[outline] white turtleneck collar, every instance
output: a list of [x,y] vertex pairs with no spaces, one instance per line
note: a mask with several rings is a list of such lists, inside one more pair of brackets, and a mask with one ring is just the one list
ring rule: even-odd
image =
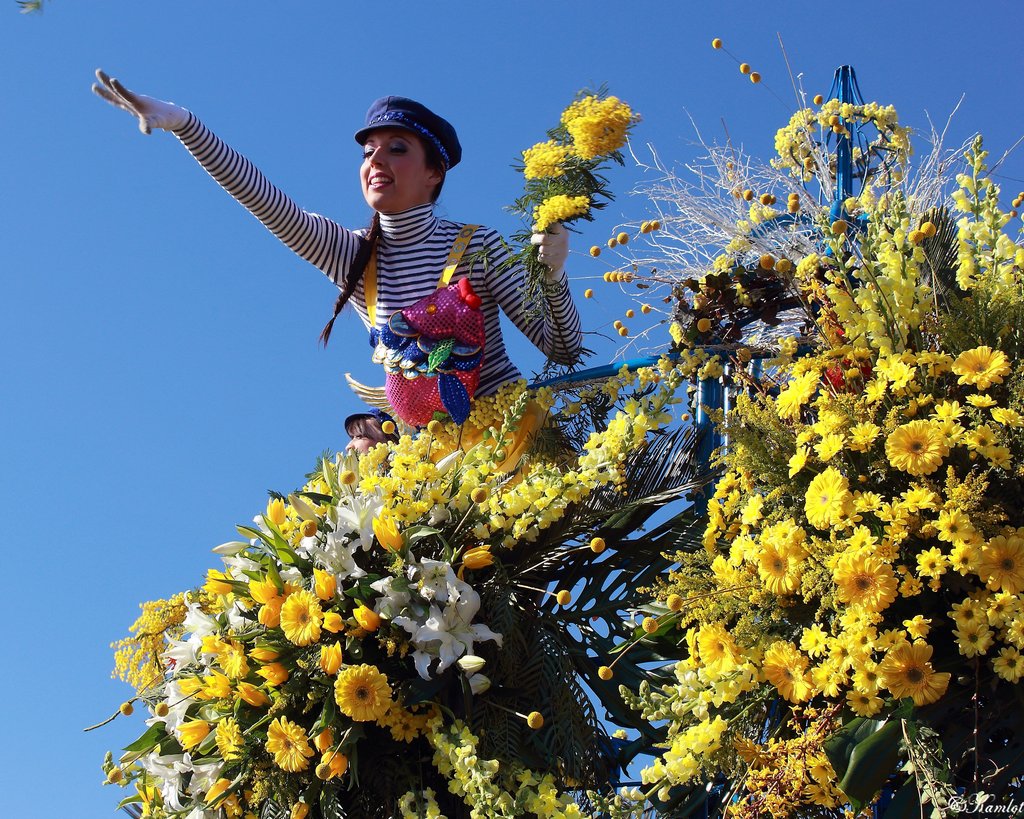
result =
[[438,223],[438,219],[434,214],[434,203],[427,203],[399,213],[391,214],[379,214],[382,234],[388,244],[393,245],[412,245],[423,241],[432,234]]

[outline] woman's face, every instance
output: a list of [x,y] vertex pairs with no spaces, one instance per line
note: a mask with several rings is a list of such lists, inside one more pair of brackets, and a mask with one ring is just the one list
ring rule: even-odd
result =
[[427,165],[424,147],[418,137],[402,129],[381,128],[371,132],[363,146],[363,159],[360,174],[364,198],[369,206],[380,213],[393,214],[433,201],[434,190],[442,179],[442,172]]

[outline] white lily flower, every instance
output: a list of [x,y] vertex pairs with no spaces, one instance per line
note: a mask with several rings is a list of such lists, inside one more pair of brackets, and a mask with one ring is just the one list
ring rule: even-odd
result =
[[[410,595],[408,591],[400,587],[395,589],[394,583],[396,578],[389,576],[371,584],[371,588],[380,595],[374,605],[374,611],[386,619],[395,621],[410,603]],[[406,622],[411,622],[408,617],[402,617]],[[399,624],[400,626],[408,629],[407,625]],[[410,634],[414,631],[418,624],[416,624]]]
[[449,599],[451,591],[459,581],[450,563],[428,559],[422,559],[417,566],[409,566],[410,578],[415,580],[415,584],[421,596],[426,600],[446,603]]
[[[192,763],[192,778],[190,782],[190,792],[195,793],[199,792],[205,793],[219,780],[224,764],[221,760],[216,762]],[[219,811],[215,811],[210,814],[211,819],[216,819]]]
[[315,545],[309,548],[307,554],[320,567],[332,572],[341,580],[351,577],[358,578],[365,575],[365,571],[356,564],[354,558],[354,553],[358,546],[358,542],[349,542],[348,536],[335,532],[331,532],[326,535],[326,540],[323,546]]
[[141,758],[140,763],[146,772],[160,783],[161,796],[166,807],[172,810],[184,810],[187,805],[183,802],[182,785],[182,776],[192,770],[190,759],[184,754],[161,756],[156,751]]
[[343,496],[332,510],[332,521],[335,526],[335,534],[339,536],[346,536],[357,535],[364,551],[373,547],[374,535],[372,526],[373,520],[383,506],[383,499],[378,495],[364,495],[356,493],[351,496]]
[[[436,670],[438,674],[442,673],[463,654],[472,653],[474,641],[495,640],[500,647],[503,637],[482,624],[471,624],[471,618],[479,608],[479,598],[474,594],[477,598],[474,605],[461,606],[457,603],[446,606],[443,612],[435,605],[431,605],[429,617],[413,636],[411,641],[419,650],[436,656],[439,661]],[[421,677],[428,678],[417,664]],[[463,619],[464,612],[471,614],[469,619]],[[464,601],[468,604],[472,601]]]

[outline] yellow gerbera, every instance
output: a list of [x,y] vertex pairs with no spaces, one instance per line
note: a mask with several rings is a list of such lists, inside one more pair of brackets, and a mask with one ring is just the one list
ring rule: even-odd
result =
[[922,641],[911,643],[901,643],[888,652],[880,666],[883,682],[886,688],[897,698],[911,697],[917,706],[927,705],[938,700],[947,690],[951,675],[947,672],[935,672],[930,663],[933,647]]
[[392,703],[391,690],[386,676],[373,665],[362,664],[346,667],[340,671],[335,683],[335,700],[341,711],[356,722],[376,721],[383,717]]
[[883,701],[876,694],[853,690],[849,690],[846,697],[848,706],[858,715],[864,717],[870,717],[879,712],[883,705]]
[[226,717],[218,722],[215,732],[215,737],[218,750],[222,758],[226,761],[231,761],[239,756],[243,745],[243,737],[237,721],[232,717]]
[[1010,364],[1005,354],[1001,351],[983,345],[960,354],[954,362],[952,368],[953,372],[959,376],[958,384],[971,384],[981,391],[987,389],[994,383],[1002,383],[1003,377],[1010,372]]
[[294,773],[305,770],[309,765],[309,759],[315,752],[308,741],[305,730],[297,724],[282,716],[274,719],[270,724],[267,734],[266,750],[274,756],[275,763],[283,770]]
[[851,554],[845,554],[837,561],[833,571],[833,578],[837,588],[837,597],[843,602],[859,606],[868,611],[882,611],[895,600],[897,591],[897,581],[892,566],[865,552],[858,552]]
[[978,574],[986,583],[988,588],[1014,594],[1024,591],[1024,539],[1015,535],[1007,537],[997,536],[983,546],[978,563]]
[[758,558],[757,568],[758,574],[766,589],[775,594],[790,594],[798,589],[800,584],[802,561],[805,555],[802,550],[788,548],[785,544],[765,543]]
[[717,668],[723,673],[730,671],[736,665],[741,653],[738,647],[725,627],[719,623],[702,626],[699,631],[697,637],[700,660],[704,666]]
[[829,467],[812,480],[805,497],[805,511],[808,521],[818,529],[825,530],[842,521],[846,516],[852,501],[847,478],[834,467]]
[[323,618],[323,612],[317,597],[313,592],[306,590],[300,590],[288,596],[281,608],[280,625],[286,636],[292,643],[301,646],[307,646],[319,640]]
[[938,469],[949,450],[943,435],[931,422],[923,420],[909,422],[899,427],[890,434],[886,441],[885,448],[890,464],[894,467],[915,476],[927,475]]
[[795,703],[809,699],[813,693],[813,687],[810,682],[806,671],[808,663],[807,659],[790,643],[778,640],[766,650],[762,666],[763,673],[785,699]]

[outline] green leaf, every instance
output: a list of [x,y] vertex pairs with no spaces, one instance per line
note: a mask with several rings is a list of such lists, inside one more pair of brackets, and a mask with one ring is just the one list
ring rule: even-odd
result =
[[158,744],[165,735],[164,723],[160,722],[153,725],[137,739],[122,750],[131,753],[146,751]]
[[884,725],[884,721],[870,719],[862,717],[857,717],[847,723],[828,740],[824,744],[823,748],[838,778],[841,779],[845,776],[853,750],[858,744],[876,732]]
[[884,785],[886,781],[896,770],[898,765],[902,735],[902,720],[889,721],[877,731],[854,747],[851,753],[848,767],[839,784],[839,788],[847,795],[855,811],[859,811],[872,800]]

